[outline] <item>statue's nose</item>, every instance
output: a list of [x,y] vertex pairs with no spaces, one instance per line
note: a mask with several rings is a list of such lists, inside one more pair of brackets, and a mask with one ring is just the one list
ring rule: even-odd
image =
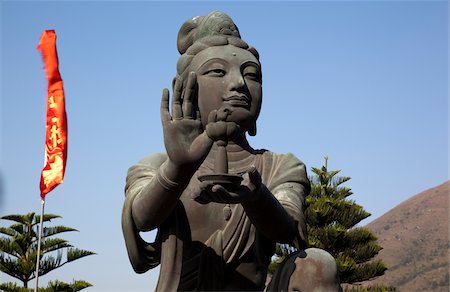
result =
[[245,87],[245,81],[241,73],[242,72],[238,72],[234,71],[230,74],[229,86],[229,90],[232,91],[238,91],[244,87]]

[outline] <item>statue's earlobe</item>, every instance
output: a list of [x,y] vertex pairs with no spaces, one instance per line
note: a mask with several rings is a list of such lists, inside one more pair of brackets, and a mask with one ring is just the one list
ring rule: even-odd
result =
[[[174,89],[175,84],[177,77],[174,77],[172,81],[172,89]],[[173,95],[173,92],[172,93]]]
[[251,136],[255,136],[257,132],[256,121],[254,121],[253,124],[248,131],[249,135]]

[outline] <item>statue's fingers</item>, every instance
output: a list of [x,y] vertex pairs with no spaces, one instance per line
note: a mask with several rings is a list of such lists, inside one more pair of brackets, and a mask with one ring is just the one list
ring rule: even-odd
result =
[[201,204],[207,204],[212,202],[216,202],[216,199],[212,193],[210,189],[205,189],[207,190],[203,190],[198,196],[194,198],[195,201]]
[[188,78],[187,84],[183,94],[183,104],[182,108],[184,117],[188,119],[192,119],[193,117],[193,95],[195,94],[196,76],[195,72],[190,72]]
[[218,194],[214,193],[213,193],[209,196],[211,196],[210,200],[212,201],[210,202],[221,203],[226,203],[226,202],[223,198],[223,197]]
[[228,193],[225,188],[224,188],[220,185],[215,184],[211,182],[208,182],[204,192],[202,193],[202,197],[209,202],[223,203],[224,201],[224,197],[228,196]]
[[192,192],[190,196],[191,196],[192,199],[198,202],[199,202],[199,199],[201,202],[201,195],[204,190],[200,185],[199,188],[198,188]]
[[229,196],[230,195],[228,191],[221,185],[220,185],[217,184],[212,187],[212,191],[213,193],[219,195],[217,196],[222,197]]
[[223,106],[217,111],[217,120],[220,121],[226,121],[228,116],[231,115],[231,114],[233,110],[227,105]]
[[208,125],[209,123],[213,123],[217,121],[217,110],[213,110],[209,113],[207,121]]
[[240,187],[243,189],[250,190],[248,191],[253,192],[256,190],[260,189],[262,182],[261,176],[257,170],[255,166],[252,165],[243,176],[243,180]]
[[213,139],[215,135],[214,136],[215,131],[214,128],[214,124],[213,124],[216,120],[216,118],[217,110],[213,110],[209,113],[208,117],[207,122],[205,129],[206,134],[212,139]]
[[202,162],[208,154],[213,144],[213,140],[209,137],[206,131],[196,137],[189,148],[189,154],[196,159],[200,159]]
[[262,182],[261,176],[260,175],[258,171],[255,166],[252,165],[249,169],[248,172],[250,180],[254,185],[259,187],[259,186]]
[[210,187],[208,182],[201,182],[196,190],[194,190],[191,194],[191,198],[197,202],[201,204],[206,204],[210,202],[208,191],[208,187],[209,189]]
[[234,122],[227,122],[226,136],[228,137],[228,140],[234,140],[234,138],[238,137],[240,133],[240,129],[239,125],[238,125]]
[[215,202],[222,203],[230,203],[234,204],[240,202],[240,194],[236,192],[229,192],[226,188],[221,185],[214,185],[211,191],[212,191],[215,201]]
[[199,203],[205,205],[203,204],[208,204],[210,201],[206,199],[202,196],[198,196],[192,199],[196,200],[195,201]]
[[169,111],[169,92],[167,88],[164,88],[162,93],[161,106],[160,111],[161,119],[163,126],[164,128],[171,119],[171,117]]
[[177,120],[175,119],[180,119],[183,117],[182,113],[181,102],[182,86],[182,82],[181,78],[177,77],[174,83],[173,89],[172,106],[172,119]]

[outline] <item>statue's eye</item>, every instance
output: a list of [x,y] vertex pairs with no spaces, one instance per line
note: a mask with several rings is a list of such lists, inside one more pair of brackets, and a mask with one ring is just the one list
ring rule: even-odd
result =
[[254,66],[250,65],[244,68],[242,73],[245,78],[255,81],[260,82],[261,78],[261,77],[259,69]]
[[204,75],[215,77],[221,77],[225,76],[226,73],[225,70],[218,68],[214,68],[216,69],[212,69],[205,72]]
[[245,73],[244,76],[245,77],[252,79],[252,80],[259,81],[260,77],[259,79],[259,74],[252,72],[247,72],[249,73]]

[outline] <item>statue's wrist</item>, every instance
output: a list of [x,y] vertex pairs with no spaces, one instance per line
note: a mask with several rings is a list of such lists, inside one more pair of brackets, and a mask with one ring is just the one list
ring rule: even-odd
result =
[[170,191],[175,191],[180,185],[179,183],[170,179],[164,171],[163,169],[159,169],[161,170],[157,173],[156,178],[160,186],[161,185],[165,190]]
[[190,167],[186,167],[178,165],[174,163],[169,159],[167,159],[160,168],[157,177],[158,180],[163,187],[168,190],[175,190],[181,186],[185,186],[190,180],[195,170],[191,172]]
[[262,184],[255,191],[254,189],[254,194],[251,199],[247,201],[242,203],[244,209],[253,209],[257,206],[261,206],[268,198],[266,197],[270,194],[265,193],[268,191],[266,187]]

